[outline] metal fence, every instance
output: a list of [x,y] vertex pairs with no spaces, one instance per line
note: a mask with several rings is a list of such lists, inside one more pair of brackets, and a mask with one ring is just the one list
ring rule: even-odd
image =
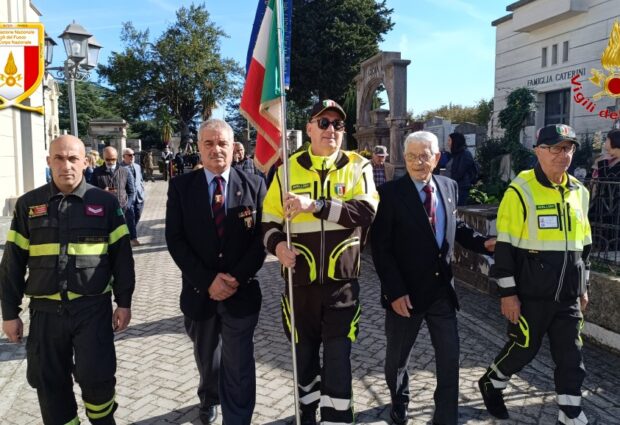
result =
[[590,191],[591,200],[590,205],[589,217],[592,230],[593,244],[591,259],[603,267],[609,267],[613,273],[620,273],[620,182],[591,180],[585,182]]

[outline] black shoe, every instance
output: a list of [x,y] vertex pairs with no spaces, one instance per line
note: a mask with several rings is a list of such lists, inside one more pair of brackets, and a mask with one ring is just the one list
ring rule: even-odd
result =
[[502,391],[494,388],[486,373],[478,382],[479,387],[487,410],[491,415],[499,419],[508,419],[509,415],[504,402]]
[[207,425],[211,424],[215,422],[217,418],[217,406],[213,405],[200,410],[199,417],[203,425]]
[[404,404],[392,404],[390,411],[390,417],[393,422],[398,425],[403,425],[407,424],[408,420],[407,413],[407,406]]
[[316,416],[316,412],[317,411],[313,410],[311,411],[301,412],[300,424],[303,425],[317,425]]

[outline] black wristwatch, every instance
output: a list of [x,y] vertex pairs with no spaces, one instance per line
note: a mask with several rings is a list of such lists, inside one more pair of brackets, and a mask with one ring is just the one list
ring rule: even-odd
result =
[[314,213],[320,213],[324,207],[325,206],[325,202],[324,199],[319,199],[314,201]]

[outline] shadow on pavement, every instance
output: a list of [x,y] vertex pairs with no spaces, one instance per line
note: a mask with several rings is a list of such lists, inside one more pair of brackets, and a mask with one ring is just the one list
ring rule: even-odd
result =
[[174,410],[165,414],[134,422],[131,422],[131,425],[151,425],[155,423],[166,423],[175,424],[184,423],[182,424],[203,425],[198,416],[198,404]]
[[153,335],[170,334],[185,333],[183,317],[182,315],[177,315],[179,316],[170,317],[155,321],[147,322],[134,325],[130,325],[127,329],[117,336],[115,340],[116,342],[133,338],[153,336]]

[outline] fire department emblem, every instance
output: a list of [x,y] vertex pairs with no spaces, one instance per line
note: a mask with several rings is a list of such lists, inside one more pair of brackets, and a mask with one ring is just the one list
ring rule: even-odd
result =
[[22,102],[32,95],[41,83],[44,73],[44,29],[42,23],[1,23],[0,28],[0,110],[12,106],[29,111],[43,114],[43,106],[33,106],[23,105]]
[[595,69],[591,69],[591,76],[588,80],[601,89],[600,91],[593,95],[593,100],[598,100],[604,96],[608,96],[614,98],[620,97],[620,23],[616,20],[613,25],[608,44],[601,57],[601,65],[608,73]]

